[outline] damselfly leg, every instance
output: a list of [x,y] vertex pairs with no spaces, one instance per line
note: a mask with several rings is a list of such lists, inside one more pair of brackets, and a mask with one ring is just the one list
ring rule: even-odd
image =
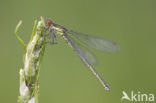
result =
[[52,29],[52,25],[50,25],[49,29],[49,33],[48,37],[52,40],[50,42],[46,42],[46,44],[57,44],[57,41],[56,36],[54,32],[54,29]]

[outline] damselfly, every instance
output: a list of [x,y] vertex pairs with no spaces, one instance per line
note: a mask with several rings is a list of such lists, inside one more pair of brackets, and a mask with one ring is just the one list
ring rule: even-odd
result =
[[99,50],[103,52],[111,53],[115,53],[119,51],[120,49],[120,47],[115,43],[109,40],[103,39],[98,37],[90,36],[89,35],[78,32],[77,32],[70,30],[69,30],[62,26],[54,23],[50,20],[47,20],[46,24],[48,29],[49,29],[49,37],[52,38],[52,42],[49,43],[53,44],[57,43],[57,40],[55,34],[58,34],[62,36],[63,38],[69,45],[77,54],[83,62],[89,69],[97,78],[101,83],[105,89],[106,90],[110,90],[110,87],[108,85],[95,70],[93,67],[93,64],[96,64],[96,60],[92,54],[92,53],[87,50],[83,45],[85,45],[95,49]]

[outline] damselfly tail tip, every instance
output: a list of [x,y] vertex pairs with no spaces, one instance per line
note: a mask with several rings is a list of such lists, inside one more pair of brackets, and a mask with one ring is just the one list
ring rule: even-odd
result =
[[110,91],[110,87],[105,87],[106,92],[107,91]]
[[106,91],[110,91],[110,87],[107,85],[103,85],[103,86]]
[[110,91],[110,88],[106,82],[102,82],[102,85],[106,91]]

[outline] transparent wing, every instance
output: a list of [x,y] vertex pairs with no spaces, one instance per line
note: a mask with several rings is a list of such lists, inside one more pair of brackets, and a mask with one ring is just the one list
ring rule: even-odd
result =
[[110,87],[108,85],[101,77],[95,70],[92,66],[93,65],[90,65],[88,60],[90,59],[87,60],[86,56],[83,54],[81,49],[77,47],[79,46],[77,42],[75,42],[72,38],[67,35],[65,35],[61,37],[65,38],[64,39],[73,49],[78,55],[83,62],[88,68],[96,77],[98,79],[105,89],[106,90],[110,90]]
[[98,37],[90,36],[89,35],[78,32],[72,31],[73,30],[68,30],[67,32],[73,35],[73,36],[84,44],[88,45],[90,47],[104,52],[111,53],[115,53],[119,51],[120,51],[120,47],[115,43],[109,40],[103,39]]
[[69,36],[68,36],[70,39],[75,45],[79,51],[83,54],[84,58],[88,61],[90,65],[97,65],[98,63],[96,57],[92,54],[94,53],[91,53],[88,49],[84,47],[73,38]]

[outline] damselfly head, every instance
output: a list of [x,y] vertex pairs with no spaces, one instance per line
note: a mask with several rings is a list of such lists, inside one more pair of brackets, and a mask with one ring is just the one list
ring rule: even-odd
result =
[[54,23],[49,19],[46,21],[46,25],[49,27]]

